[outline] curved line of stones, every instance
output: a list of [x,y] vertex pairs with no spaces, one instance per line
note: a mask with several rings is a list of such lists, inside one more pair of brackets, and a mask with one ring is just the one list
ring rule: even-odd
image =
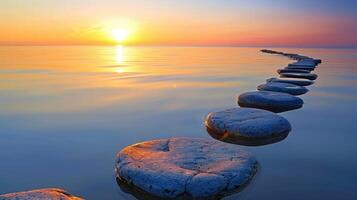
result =
[[[285,56],[286,56],[290,58],[298,61],[309,60],[315,62],[315,66],[317,66],[317,64],[321,63],[321,61],[320,59],[316,59],[309,57],[297,54],[287,53],[276,51],[267,49],[263,49],[260,51],[264,53],[275,54]],[[59,193],[63,194],[67,196],[71,199],[73,198],[77,199],[76,197],[70,194],[65,191],[58,189]],[[3,198],[7,198],[3,195],[8,195],[6,194],[2,195],[0,195],[0,199]],[[200,173],[198,171],[198,173],[196,175]],[[191,180],[193,177],[192,175]],[[189,181],[188,179],[187,182]],[[36,191],[35,189],[34,191]],[[30,190],[29,192],[31,192]]]

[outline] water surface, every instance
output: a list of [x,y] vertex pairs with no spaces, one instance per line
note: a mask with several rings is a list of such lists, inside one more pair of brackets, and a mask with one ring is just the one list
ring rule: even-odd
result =
[[[13,47],[5,46],[0,49],[0,193],[4,193],[46,187],[59,187],[89,199],[131,199],[130,195],[124,194],[116,184],[114,176],[114,161],[116,152],[128,145],[146,140],[179,136],[209,137],[204,128],[203,119],[208,112],[237,106],[236,101],[237,94],[254,89],[267,78],[276,76],[276,70],[292,61],[285,57],[260,53],[258,48],[150,47],[83,47],[79,46],[67,47]],[[262,168],[250,186],[234,198],[250,200],[259,199],[355,199],[357,195],[357,182],[352,178],[357,176],[356,142],[357,136],[356,114],[357,110],[357,49],[281,49],[277,50],[307,55],[322,59],[323,63],[315,71],[319,76],[315,84],[309,87],[310,92],[301,96],[305,102],[303,109],[286,112],[281,114],[291,122],[293,129],[287,139],[275,144],[258,147],[243,147],[256,156]]]

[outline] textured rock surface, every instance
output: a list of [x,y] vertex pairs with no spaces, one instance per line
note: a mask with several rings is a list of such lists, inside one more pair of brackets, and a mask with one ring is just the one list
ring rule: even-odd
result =
[[296,69],[289,69],[285,68],[283,69],[279,69],[278,68],[277,73],[281,74],[279,73],[302,73],[307,74],[305,73],[310,73],[310,70]]
[[266,80],[268,84],[270,82],[275,82],[288,83],[301,86],[308,86],[313,84],[314,82],[314,81],[302,79],[288,78],[270,78]]
[[280,77],[285,78],[299,78],[311,80],[315,80],[317,77],[317,75],[316,74],[308,73],[310,74],[302,73],[280,73]]
[[55,188],[48,188],[44,189],[40,189],[22,192],[11,193],[7,194],[0,195],[0,200],[82,200],[81,198],[77,197],[74,196],[68,193],[61,189]]
[[183,196],[189,198],[206,198],[217,195],[221,195],[229,191],[233,191],[249,182],[255,172],[257,163],[255,159],[249,154],[238,147],[237,146],[207,139],[189,138],[172,138],[166,139],[154,140],[140,143],[129,146],[120,151],[117,156],[116,167],[116,174],[119,179],[138,188],[152,195],[165,198],[175,198]]
[[252,108],[233,108],[223,111],[210,113],[206,118],[205,124],[210,135],[215,138],[227,142],[251,146],[263,145],[277,142],[285,138],[291,130],[290,123],[284,118],[272,112],[264,110]]
[[282,112],[296,109],[301,108],[303,104],[303,100],[298,97],[285,93],[278,92],[264,91],[256,91],[252,92],[247,92],[240,95],[239,94],[238,100],[238,104],[242,107],[246,107],[257,108],[267,110],[274,112]]
[[300,86],[288,83],[274,82],[268,82],[270,83],[263,84],[258,86],[257,89],[261,91],[266,91],[281,92],[290,94],[295,95],[301,95],[306,93],[309,91],[306,87],[302,86]]

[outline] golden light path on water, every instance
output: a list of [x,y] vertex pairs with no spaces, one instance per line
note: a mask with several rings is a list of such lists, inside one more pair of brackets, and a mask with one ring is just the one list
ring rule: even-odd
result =
[[276,56],[261,54],[258,48],[210,48],[188,47],[135,47],[119,45],[113,46],[82,47],[78,46],[68,47],[22,47],[0,48],[0,60],[3,64],[0,70],[0,92],[6,95],[0,106],[3,112],[61,112],[79,110],[85,110],[106,107],[114,104],[121,105],[133,104],[143,100],[149,101],[157,99],[160,95],[167,98],[172,95],[173,101],[168,101],[170,105],[165,105],[165,109],[177,109],[189,106],[186,101],[194,101],[197,107],[201,106],[200,99],[204,98],[203,94],[197,95],[202,91],[216,89],[220,91],[208,95],[210,99],[214,98],[219,102],[225,95],[222,91],[229,91],[234,94],[244,90],[251,90],[256,88],[248,87],[249,83],[260,84],[267,78],[275,76],[277,67],[286,65],[289,61]]
[[120,45],[118,45],[115,50],[116,52],[116,62],[118,66],[119,67],[116,67],[115,71],[119,73],[123,73],[126,72],[126,68],[124,64],[125,60],[125,51],[124,53],[125,49],[124,46]]

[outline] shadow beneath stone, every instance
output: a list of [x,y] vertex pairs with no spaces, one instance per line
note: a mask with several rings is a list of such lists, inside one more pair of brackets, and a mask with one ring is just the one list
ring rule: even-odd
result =
[[206,126],[206,130],[209,135],[215,139],[219,140],[223,142],[240,145],[249,146],[261,146],[276,143],[281,141],[285,139],[289,134],[289,132],[284,133],[276,136],[267,137],[259,138],[250,138],[239,136],[234,135],[226,133],[221,133],[212,129]]
[[116,181],[122,192],[123,192],[129,195],[132,195],[133,197],[129,199],[147,200],[162,200],[166,198],[162,198],[151,195],[148,193],[140,189],[140,188],[128,183],[121,179],[117,177],[116,180]]
[[194,198],[190,196],[186,195],[181,196],[176,198],[164,198],[155,196],[145,191],[134,185],[129,183],[122,179],[117,177],[116,180],[117,184],[122,192],[126,194],[125,198],[135,200],[135,199],[140,200],[217,200],[226,199],[224,198],[232,199],[249,186],[251,182],[252,182],[256,179],[256,175],[261,169],[261,168],[258,162],[254,167],[254,172],[246,183],[242,185],[238,188],[234,190],[230,191],[226,191],[225,193],[212,197],[198,198]]

